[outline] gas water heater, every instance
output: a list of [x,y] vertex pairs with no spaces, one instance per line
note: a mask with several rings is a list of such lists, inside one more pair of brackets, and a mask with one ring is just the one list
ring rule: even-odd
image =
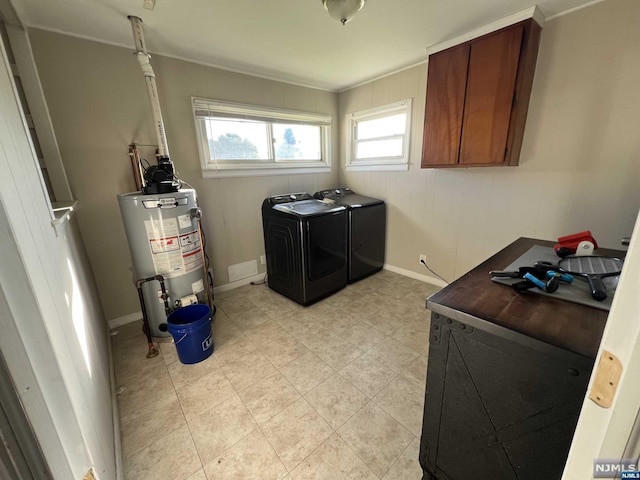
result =
[[[208,304],[215,316],[207,270],[207,259],[204,249],[204,239],[195,189],[181,189],[181,182],[174,173],[173,163],[170,158],[155,79],[144,41],[141,18],[129,16],[136,47],[136,57],[143,72],[151,107],[157,141],[157,165],[150,165],[145,168],[139,185],[140,191],[118,195],[118,201],[128,241],[143,318],[143,326],[149,346],[148,358],[158,354],[151,337],[168,337],[167,316],[175,308],[196,303]],[[141,168],[139,161],[136,168]]]
[[[181,305],[196,303],[207,303],[206,292],[206,273],[204,269],[204,257],[199,226],[200,211],[196,202],[196,192],[192,189],[181,189],[175,192],[159,194],[144,194],[137,192],[118,195],[118,199],[133,263],[134,272],[137,280],[162,275],[170,299],[169,304],[173,308],[177,302]],[[166,324],[166,313],[160,283],[155,281],[149,281],[141,285],[146,311],[152,336],[169,336]]]

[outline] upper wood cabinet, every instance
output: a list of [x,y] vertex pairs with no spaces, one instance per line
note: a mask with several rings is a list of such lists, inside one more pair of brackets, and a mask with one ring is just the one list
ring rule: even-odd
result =
[[533,79],[541,28],[532,18],[429,56],[422,161],[421,168],[518,165],[519,157]]

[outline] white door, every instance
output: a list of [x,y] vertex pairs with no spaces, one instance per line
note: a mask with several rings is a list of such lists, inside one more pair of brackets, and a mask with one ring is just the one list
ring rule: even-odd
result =
[[[637,458],[640,445],[636,423],[640,405],[640,215],[638,215],[623,269],[604,332],[598,355],[574,436],[562,480],[584,480],[593,478],[593,463],[596,458],[604,459]],[[611,353],[620,360],[623,370],[611,408],[603,408],[589,398],[600,357],[605,350]]]

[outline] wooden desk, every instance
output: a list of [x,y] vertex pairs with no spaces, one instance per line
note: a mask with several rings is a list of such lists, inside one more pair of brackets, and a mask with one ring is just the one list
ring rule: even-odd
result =
[[[432,312],[429,357],[420,456],[425,479],[452,480],[551,480],[560,479],[608,313],[604,311],[533,293],[517,293],[509,287],[491,282],[488,271],[503,269],[535,245],[552,246],[551,242],[522,237],[428,299],[427,306]],[[619,256],[623,252],[601,249],[597,253]]]

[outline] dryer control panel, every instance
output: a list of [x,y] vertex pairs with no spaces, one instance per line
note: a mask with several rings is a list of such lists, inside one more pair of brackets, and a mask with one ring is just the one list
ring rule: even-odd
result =
[[355,194],[355,192],[350,189],[346,187],[332,189],[320,191],[315,193],[314,197],[318,199],[325,199],[336,200],[341,198],[345,196]]

